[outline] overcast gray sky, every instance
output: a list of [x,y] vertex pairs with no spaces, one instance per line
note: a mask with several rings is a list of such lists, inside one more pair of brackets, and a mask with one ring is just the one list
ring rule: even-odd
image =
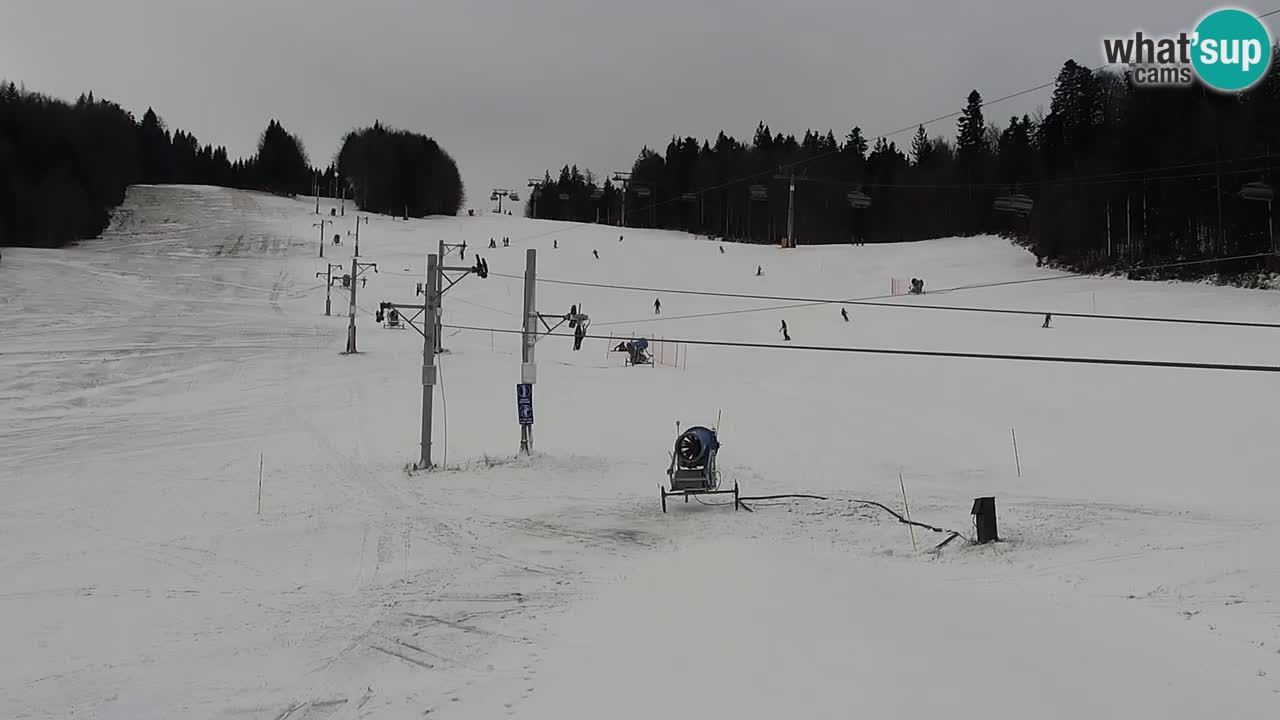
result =
[[[432,135],[457,159],[472,207],[486,207],[492,186],[523,187],[527,178],[574,163],[602,174],[628,169],[642,145],[663,149],[672,134],[712,137],[720,130],[748,139],[760,119],[782,133],[833,128],[838,138],[856,124],[870,137],[960,108],[971,88],[990,99],[1052,79],[1067,58],[1100,65],[1103,35],[1188,30],[1201,15],[1219,4],[1192,0],[774,0],[523,0],[198,0],[3,0],[0,4],[0,76],[67,99],[90,89],[139,115],[151,104],[168,124],[195,133],[202,143],[225,144],[233,156],[248,156],[271,116],[302,137],[314,164],[328,164],[346,130],[375,121]],[[987,118],[998,120],[1048,104],[1049,90],[987,109]],[[929,127],[930,134],[953,134],[954,120]],[[1237,4],[1263,13],[1280,7],[1278,0],[1269,5]]]

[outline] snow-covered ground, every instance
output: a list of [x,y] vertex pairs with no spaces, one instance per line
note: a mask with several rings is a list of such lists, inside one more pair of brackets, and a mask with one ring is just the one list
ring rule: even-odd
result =
[[[954,239],[904,245],[783,249],[719,244],[674,233],[548,222],[493,216],[400,221],[378,216],[361,229],[362,258],[380,266],[359,291],[359,356],[344,356],[347,295],[333,290],[334,317],[323,315],[326,262],[350,263],[351,240],[318,259],[314,203],[212,188],[136,187],[103,238],[60,251],[8,249],[0,269],[0,718],[346,718],[845,717],[1275,717],[1280,711],[1280,482],[1280,451],[1269,421],[1277,379],[1269,374],[688,346],[680,367],[626,368],[603,340],[544,339],[539,345],[534,458],[515,459],[518,335],[447,329],[436,411],[436,457],[448,470],[406,473],[417,454],[421,337],[378,327],[370,316],[380,300],[410,301],[437,241],[464,242],[490,260],[491,278],[468,277],[445,295],[445,324],[516,330],[525,248],[537,248],[542,279],[840,299],[888,294],[891,278],[924,277],[928,290],[1056,276],[999,238]],[[592,333],[780,344],[784,318],[795,344],[1274,364],[1280,342],[1275,330],[1057,318],[1049,330],[1036,317],[848,306],[850,323],[832,306],[666,294],[655,317],[654,293],[540,283],[538,309],[561,314],[577,303],[592,317]],[[1280,308],[1274,292],[1077,278],[930,294],[899,302],[1273,321]],[[759,503],[754,513],[680,502],[663,516],[657,498],[677,422],[711,424],[722,413],[722,469],[749,494],[819,493],[839,500]],[[995,494],[1005,543],[976,547],[916,531],[848,498],[902,505],[901,473],[915,519],[971,535],[971,499]],[[325,235],[354,229],[351,209]]]

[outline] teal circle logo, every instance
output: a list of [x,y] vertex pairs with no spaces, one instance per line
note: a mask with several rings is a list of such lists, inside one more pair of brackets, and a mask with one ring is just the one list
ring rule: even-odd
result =
[[1212,88],[1226,92],[1241,91],[1253,86],[1266,74],[1272,59],[1271,40],[1266,26],[1257,18],[1248,12],[1237,9],[1220,9],[1205,16],[1195,28],[1196,37],[1192,50],[1192,63],[1200,78]]

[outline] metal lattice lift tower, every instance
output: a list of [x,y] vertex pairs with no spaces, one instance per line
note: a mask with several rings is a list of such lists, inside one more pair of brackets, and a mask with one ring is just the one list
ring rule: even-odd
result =
[[371,268],[377,273],[377,263],[360,263],[353,256],[349,281],[344,277],[344,284],[349,284],[350,299],[349,308],[349,321],[346,354],[357,354],[356,343],[356,298],[359,275]]
[[369,221],[369,217],[365,216],[365,217],[356,216],[355,221],[355,228],[354,232],[348,231],[348,237],[354,237],[355,246],[354,249],[354,254],[357,258],[360,254],[360,225],[365,224],[367,225]]
[[530,197],[532,205],[531,209],[533,217],[537,218],[537,202],[542,192],[543,179],[531,178],[528,181],[528,187],[531,188]]
[[319,257],[323,259],[324,255],[325,226],[334,222],[331,220],[323,219],[316,223],[313,223],[313,227],[317,227],[320,229],[319,236]]
[[[531,248],[526,250],[526,265],[524,279],[524,301],[522,317],[521,352],[521,384],[530,386],[530,393],[536,381],[536,373],[535,346],[539,339],[552,334],[563,325],[571,321],[583,327],[588,320],[580,306],[576,306],[577,315],[561,313],[539,313],[536,308],[536,250]],[[521,422],[520,453],[529,455],[533,446],[533,424],[531,418],[527,423]]]
[[493,188],[491,195],[491,201],[498,201],[498,214],[502,215],[502,204],[503,198],[510,196],[512,192],[506,189],[500,188]]
[[[428,254],[425,282],[418,285],[418,294],[426,297],[421,305],[415,302],[384,302],[382,306],[396,311],[405,322],[423,337],[422,393],[422,418],[419,459],[414,465],[414,470],[428,470],[434,468],[432,457],[432,420],[433,392],[437,376],[435,357],[439,350],[438,341],[440,309],[444,272],[464,272],[462,276],[450,279],[450,289],[467,274],[474,273],[483,279],[488,277],[488,264],[477,255],[475,265],[468,267],[447,267],[440,263],[440,255]],[[408,310],[416,311],[412,316],[407,315]]]
[[614,171],[613,181],[622,183],[621,204],[621,212],[619,220],[619,227],[626,227],[626,200],[628,192],[628,186],[631,181],[632,172],[628,172]]
[[787,234],[785,241],[784,247],[792,248],[796,247],[796,242],[794,232],[794,200],[795,188],[797,179],[804,180],[807,178],[797,178],[793,169],[789,174],[783,175],[782,174],[773,176],[775,180],[784,180],[789,182],[788,207]]
[[[438,265],[438,271],[439,277],[436,285],[439,298],[435,320],[436,353],[443,353],[443,335],[441,326],[443,310],[442,296],[462,279],[473,272],[483,278],[487,277],[487,264],[477,255],[476,265],[468,267]],[[442,264],[452,250],[457,249],[461,260],[465,261],[466,243],[454,244],[440,241],[438,249],[438,261]],[[451,277],[446,273],[462,273]]]
[[331,315],[331,290],[334,280],[340,280],[341,278],[335,278],[332,273],[334,269],[340,270],[344,269],[342,265],[329,263],[326,272],[316,272],[316,278],[326,278],[326,289],[325,316]]

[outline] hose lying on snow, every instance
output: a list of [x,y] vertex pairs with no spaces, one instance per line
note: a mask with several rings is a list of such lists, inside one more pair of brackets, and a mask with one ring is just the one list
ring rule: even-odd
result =
[[[746,505],[744,501],[764,501],[780,499],[811,499],[824,501],[837,500],[842,500],[850,503],[876,507],[888,513],[897,519],[900,523],[922,528],[936,533],[948,535],[943,541],[932,549],[937,550],[941,549],[958,537],[964,537],[961,533],[910,520],[891,508],[879,502],[859,499],[833,498],[809,494],[782,494],[763,496],[739,497],[737,501],[740,507],[748,511],[753,512],[752,508]],[[966,542],[973,542],[967,538],[965,538]]]

